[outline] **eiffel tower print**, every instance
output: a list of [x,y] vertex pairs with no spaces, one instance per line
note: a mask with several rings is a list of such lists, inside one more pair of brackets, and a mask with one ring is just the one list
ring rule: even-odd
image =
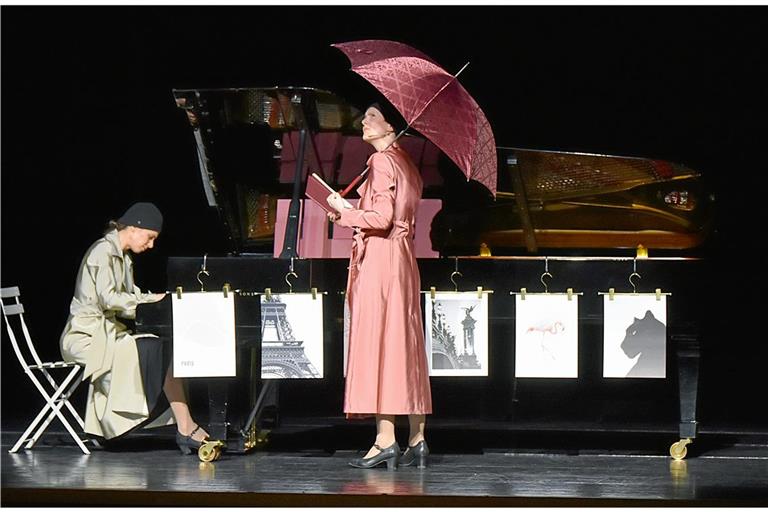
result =
[[322,378],[320,374],[306,355],[303,340],[296,340],[290,322],[286,314],[287,305],[279,295],[272,295],[269,299],[264,297],[261,306],[262,369],[261,374],[262,378],[282,379],[297,378]]

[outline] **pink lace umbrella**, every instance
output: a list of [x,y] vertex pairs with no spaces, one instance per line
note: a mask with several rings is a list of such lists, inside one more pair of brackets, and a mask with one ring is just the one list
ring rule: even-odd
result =
[[[495,197],[497,180],[497,160],[494,136],[485,115],[475,101],[458,81],[456,75],[450,74],[421,52],[401,43],[384,40],[364,40],[331,45],[340,50],[349,58],[352,70],[366,79],[382,93],[402,115],[409,127],[413,127],[430,140],[455,162],[468,178],[482,183]],[[353,188],[367,171],[367,169],[344,190],[343,195]]]

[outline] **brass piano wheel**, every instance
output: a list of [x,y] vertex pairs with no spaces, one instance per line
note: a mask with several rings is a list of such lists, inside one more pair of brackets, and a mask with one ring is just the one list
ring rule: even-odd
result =
[[269,430],[259,430],[256,435],[254,446],[254,448],[260,449],[265,447],[268,443],[268,436],[270,432]]
[[225,446],[223,441],[216,440],[212,441],[210,440],[202,443],[198,451],[198,457],[200,461],[205,462],[211,462],[216,460],[220,457],[222,449]]
[[677,460],[681,460],[685,458],[687,454],[687,447],[685,447],[693,441],[689,438],[679,440],[678,442],[672,444],[670,448],[669,452],[673,459]]

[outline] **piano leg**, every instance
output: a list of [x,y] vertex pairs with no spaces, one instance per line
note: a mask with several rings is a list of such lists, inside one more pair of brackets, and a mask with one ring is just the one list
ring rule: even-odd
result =
[[262,385],[261,390],[254,406],[246,422],[243,430],[244,434],[250,432],[256,432],[256,437],[255,442],[258,444],[266,443],[266,436],[268,432],[259,430],[258,425],[265,408],[269,406],[273,406],[277,407],[279,393],[278,380],[262,380]]
[[[238,384],[229,378],[207,378],[209,417],[208,431],[211,441],[200,453],[201,460],[205,460],[206,455],[213,457],[221,448],[230,453],[244,453],[266,444],[268,431],[260,428],[266,408],[271,407],[275,409],[274,418],[270,418],[271,422],[277,423],[277,413],[279,394],[279,381],[249,379],[251,388],[245,397],[239,387],[229,396],[229,387]],[[260,382],[261,388],[255,403],[251,401]],[[247,420],[245,415],[249,413]]]
[[670,446],[670,455],[677,460],[682,460],[687,454],[687,447],[697,435],[696,409],[697,403],[700,348],[699,340],[697,334],[680,334],[671,336],[676,349],[679,377],[680,419],[679,429],[680,437],[679,441]]
[[228,435],[227,411],[228,399],[228,381],[225,379],[219,379],[211,378],[208,383],[209,413],[209,438],[219,440],[226,440]]

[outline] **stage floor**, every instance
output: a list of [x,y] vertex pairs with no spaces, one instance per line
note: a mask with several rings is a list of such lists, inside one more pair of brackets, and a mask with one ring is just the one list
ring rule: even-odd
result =
[[[657,438],[648,433],[642,442],[642,433],[622,433],[620,443],[609,433],[560,432],[561,444],[553,445],[544,434],[538,442],[523,439],[533,431],[510,434],[494,430],[474,431],[486,438],[476,445],[497,445],[492,437],[518,436],[514,448],[487,448],[462,452],[451,448],[446,432],[454,432],[450,425],[434,429],[433,453],[428,469],[404,467],[393,473],[383,468],[361,470],[347,466],[348,459],[358,455],[355,450],[322,448],[335,438],[357,438],[357,429],[368,436],[372,431],[370,424],[346,432],[338,425],[293,425],[274,430],[268,449],[244,455],[226,453],[214,463],[202,463],[194,456],[182,456],[175,447],[171,429],[139,434],[112,448],[94,450],[90,456],[84,455],[62,434],[48,433],[34,450],[12,454],[6,453],[19,433],[6,431],[2,435],[2,505],[188,506],[193,505],[246,506],[335,506],[358,505],[417,506],[481,506],[768,505],[768,445],[764,434],[748,433],[706,441],[706,435],[685,461],[674,461],[661,450],[648,450],[644,445],[657,444]],[[306,447],[314,437],[317,448]],[[602,439],[605,447],[596,448]]]

